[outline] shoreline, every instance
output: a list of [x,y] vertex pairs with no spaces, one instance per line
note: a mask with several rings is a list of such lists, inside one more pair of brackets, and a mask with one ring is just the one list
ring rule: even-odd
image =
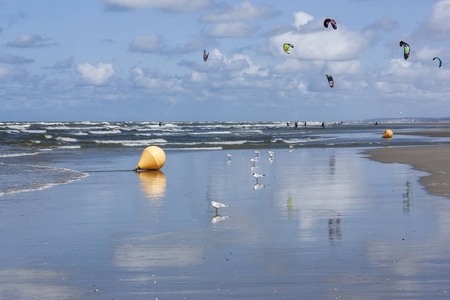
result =
[[[416,170],[431,173],[421,177],[419,181],[432,194],[445,197],[450,198],[450,183],[448,179],[450,172],[450,165],[448,162],[450,155],[450,145],[435,145],[431,146],[410,146],[391,147],[370,149],[361,153],[369,155],[369,159],[383,163],[392,163],[407,164],[412,166]],[[417,131],[397,134],[401,135],[417,135],[433,137],[450,137],[450,127],[438,130]]]

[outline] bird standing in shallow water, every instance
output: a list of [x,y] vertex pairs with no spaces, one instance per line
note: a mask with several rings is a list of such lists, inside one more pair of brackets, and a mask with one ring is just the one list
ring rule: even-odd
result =
[[256,183],[258,183],[258,180],[266,175],[264,174],[260,174],[254,173],[252,174],[255,179],[256,177]]
[[211,201],[210,204],[213,208],[215,208],[217,214],[218,210],[218,209],[226,207],[230,206],[229,205],[213,201]]

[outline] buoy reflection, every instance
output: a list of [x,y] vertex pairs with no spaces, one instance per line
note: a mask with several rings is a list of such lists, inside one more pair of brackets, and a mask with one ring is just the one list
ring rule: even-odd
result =
[[165,196],[166,188],[166,179],[165,175],[162,171],[158,170],[151,170],[147,171],[142,171],[135,173],[138,175],[143,192],[144,191],[148,198],[161,198]]

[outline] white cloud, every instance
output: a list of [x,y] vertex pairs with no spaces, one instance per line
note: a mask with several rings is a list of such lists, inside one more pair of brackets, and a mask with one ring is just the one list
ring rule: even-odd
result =
[[256,31],[259,28],[255,26],[250,26],[244,23],[240,22],[238,23],[222,23],[216,24],[213,28],[208,31],[208,35],[214,37],[240,37],[249,35]]
[[314,19],[314,17],[304,12],[300,11],[298,12],[294,12],[294,19],[295,17],[294,25],[295,27],[299,27],[305,25]]
[[210,0],[104,0],[104,2],[107,6],[112,8],[133,9],[147,8],[152,9],[158,9],[170,12],[178,12],[195,11],[207,8],[211,5]]
[[419,27],[411,36],[421,39],[431,39],[450,40],[450,23],[448,21],[450,14],[450,0],[442,0],[433,5],[433,9],[432,12]]
[[113,68],[112,64],[99,63],[96,67],[86,62],[77,66],[77,71],[81,74],[84,81],[89,84],[96,85],[102,85],[106,84],[109,79],[113,76],[115,72]]
[[23,34],[17,38],[14,42],[8,44],[11,46],[16,47],[27,48],[36,46],[41,40],[42,42],[42,38],[40,35],[30,34]]
[[130,50],[138,52],[151,53],[156,52],[159,48],[161,43],[160,39],[158,35],[153,33],[142,35],[136,37],[132,42],[129,47]]
[[399,25],[397,21],[392,20],[390,16],[385,16],[383,19],[379,20],[372,24],[366,27],[364,30],[379,31],[390,32],[397,28]]
[[158,73],[153,73],[147,72],[142,69],[138,67],[136,67],[130,70],[130,80],[135,86],[151,90],[157,90],[164,91],[164,94],[168,94],[173,93],[180,92],[183,90],[181,86],[182,82],[175,77],[171,77]]
[[208,35],[214,37],[241,37],[250,35],[259,29],[259,27],[250,25],[246,22],[264,19],[272,18],[276,13],[272,8],[268,7],[254,5],[247,1],[241,3],[206,15],[201,18],[201,22],[213,23],[217,23],[208,31]]
[[231,23],[248,21],[252,21],[260,19],[264,19],[272,17],[275,13],[272,9],[268,7],[256,6],[245,0],[244,2],[222,10],[205,15],[201,20],[204,22],[221,23]]
[[294,58],[313,60],[353,60],[359,57],[360,53],[368,44],[364,36],[359,33],[340,29],[342,30],[321,30],[309,32],[307,31],[290,31],[278,34],[270,38],[268,48],[271,53],[277,56],[284,56],[286,55],[281,46],[285,43],[294,44],[294,49],[291,50],[289,55]]

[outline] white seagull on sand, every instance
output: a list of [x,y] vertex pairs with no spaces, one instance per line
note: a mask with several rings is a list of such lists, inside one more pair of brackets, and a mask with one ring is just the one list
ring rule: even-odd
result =
[[211,201],[210,204],[213,208],[215,208],[217,214],[218,210],[218,209],[226,207],[230,206],[229,205],[213,201]]
[[258,183],[258,180],[266,175],[264,174],[260,174],[254,173],[252,174],[255,179],[256,177],[256,183]]
[[229,160],[231,160],[231,157],[234,155],[228,154],[227,153],[228,159]]

